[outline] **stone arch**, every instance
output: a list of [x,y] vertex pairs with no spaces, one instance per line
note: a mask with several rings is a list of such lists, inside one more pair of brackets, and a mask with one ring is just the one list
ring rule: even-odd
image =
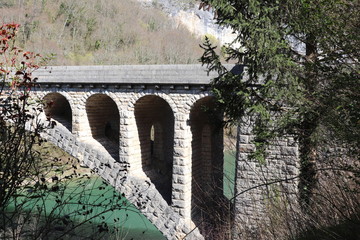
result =
[[215,99],[211,96],[206,96],[196,101],[193,105],[190,111],[190,125],[192,136],[192,157],[191,206],[191,211],[192,219],[196,224],[200,224],[204,218],[211,219],[211,214],[217,211],[213,207],[217,205],[216,201],[223,195],[222,189],[223,175],[223,133],[221,125],[221,120],[222,116],[221,112],[215,110]]
[[178,108],[176,103],[175,102],[172,98],[172,97],[167,94],[159,92],[147,91],[143,92],[141,92],[136,95],[129,101],[128,105],[130,109],[134,109],[136,102],[141,98],[147,96],[156,96],[163,99],[170,107],[172,111],[174,114],[178,112]]
[[174,114],[169,104],[163,99],[154,95],[147,95],[140,98],[135,104],[135,117],[138,133],[139,141],[141,152],[141,163],[144,173],[148,176],[165,200],[170,204],[171,198],[173,156],[174,136]]
[[73,114],[72,109],[68,100],[65,96],[61,94],[56,92],[46,94],[43,98],[43,99],[45,103],[44,110],[46,117],[50,117],[67,128],[71,133],[72,131],[72,122]]
[[190,113],[193,107],[196,102],[202,99],[209,98],[213,98],[213,96],[206,92],[198,94],[192,94],[187,97],[185,103],[184,101],[183,107],[186,113]]
[[86,112],[87,116],[92,137],[100,143],[110,154],[114,159],[119,160],[119,154],[120,120],[119,110],[117,105],[113,99],[105,94],[98,93],[90,96],[86,102]]

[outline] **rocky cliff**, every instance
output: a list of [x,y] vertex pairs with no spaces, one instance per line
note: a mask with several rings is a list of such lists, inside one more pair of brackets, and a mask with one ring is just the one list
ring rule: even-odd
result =
[[215,24],[213,17],[214,15],[212,11],[198,10],[199,2],[194,0],[137,0],[140,2],[146,7],[152,7],[160,9],[173,19],[177,25],[182,25],[188,29],[191,32],[197,36],[203,37],[205,35],[209,35],[214,37],[218,40],[221,45],[227,43],[231,42],[235,36],[230,29],[225,28],[221,28]]

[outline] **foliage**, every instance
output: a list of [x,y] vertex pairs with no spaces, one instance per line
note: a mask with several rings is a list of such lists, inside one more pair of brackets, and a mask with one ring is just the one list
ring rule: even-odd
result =
[[0,5],[0,14],[5,22],[18,21],[22,26],[19,30],[18,42],[22,47],[36,52],[40,51],[44,54],[56,54],[56,58],[48,64],[55,65],[63,65],[136,64],[181,64],[196,63],[201,51],[198,47],[200,40],[191,35],[188,31],[178,26],[174,22],[158,9],[143,8],[137,1],[98,0],[82,0],[78,1],[64,0],[59,1],[51,0],[43,1],[25,0],[23,1],[15,1],[10,5]]
[[[359,97],[357,90],[359,86],[359,21],[359,3],[355,1],[284,1],[281,4],[275,1],[266,2],[260,1],[206,1],[216,10],[218,24],[231,28],[237,33],[237,37],[232,44],[226,48],[230,59],[235,59],[238,64],[246,65],[246,77],[233,74],[222,66],[217,55],[213,55],[213,46],[206,41],[203,47],[205,51],[201,61],[209,66],[209,71],[219,71],[219,77],[214,80],[213,85],[215,93],[226,108],[226,113],[233,119],[237,119],[243,115],[245,111],[256,112],[265,120],[271,120],[269,112],[274,111],[281,116],[281,120],[275,120],[277,129],[300,130],[296,117],[313,114],[320,121],[342,136],[340,137],[353,143],[359,143],[359,114],[357,110]],[[240,42],[240,47],[231,47]],[[315,48],[312,52],[311,47]]]
[[[207,66],[209,71],[215,71],[219,74],[212,82],[213,91],[228,118],[235,123],[244,123],[245,117],[250,115],[255,121],[254,128],[256,152],[252,156],[263,162],[266,157],[266,150],[269,143],[278,137],[283,137],[289,134],[295,136],[299,144],[301,171],[299,191],[303,209],[309,209],[318,199],[314,197],[316,184],[320,184],[316,178],[319,174],[322,164],[331,169],[330,161],[326,154],[330,151],[338,154],[341,167],[338,173],[342,176],[352,167],[353,174],[358,172],[357,164],[359,153],[360,128],[359,101],[360,77],[359,56],[360,48],[359,33],[360,2],[351,0],[318,0],[314,1],[302,0],[271,1],[253,0],[202,0],[202,8],[206,9],[210,6],[219,25],[233,30],[237,35],[233,42],[222,48],[229,61],[235,61],[238,65],[231,70],[226,69],[220,57],[215,51],[216,47],[207,38],[201,47],[205,50],[200,61]],[[351,183],[358,187],[356,180]],[[335,150],[337,145],[342,151]],[[325,197],[320,191],[319,195]],[[357,215],[356,211],[350,211]]]
[[205,51],[200,61],[208,66],[208,71],[217,71],[220,75],[213,80],[213,90],[230,119],[237,120],[247,114],[257,115],[257,123],[255,129],[258,150],[263,150],[270,139],[287,134],[296,134],[300,143],[303,163],[310,162],[317,156],[310,156],[321,140],[326,141],[328,137],[344,141],[356,150],[359,143],[360,124],[359,107],[359,35],[359,11],[360,6],[358,1],[321,1],[259,1],[255,0],[231,1],[210,0],[202,2],[211,5],[216,13],[216,20],[219,25],[232,28],[237,34],[236,40],[225,48],[229,60],[234,60],[245,68],[245,74],[237,74],[227,70],[222,64],[219,57],[214,51],[215,47],[207,39],[202,47]]
[[[30,133],[26,131],[26,127],[30,120],[34,120],[34,124],[36,124],[35,116],[30,114],[29,110],[30,102],[29,96],[30,90],[33,86],[36,79],[32,78],[31,73],[39,67],[35,62],[39,56],[33,53],[24,51],[14,46],[15,36],[20,25],[14,24],[5,24],[0,27],[1,40],[0,45],[0,75],[1,79],[0,102],[1,106],[0,119],[0,126],[1,130],[0,135],[0,206],[3,207],[7,205],[11,197],[15,194],[17,190],[35,171],[37,153],[32,151],[32,146],[36,144],[41,144],[39,136],[42,126],[39,125],[35,127],[35,131]],[[34,103],[32,106],[35,110],[41,107]]]

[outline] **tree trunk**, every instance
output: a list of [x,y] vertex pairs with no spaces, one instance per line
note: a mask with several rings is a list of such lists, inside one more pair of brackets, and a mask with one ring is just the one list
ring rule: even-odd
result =
[[[299,146],[301,170],[299,185],[300,199],[301,206],[304,211],[308,211],[311,206],[311,199],[316,183],[316,162],[318,157],[316,140],[313,135],[318,125],[318,114],[314,111],[308,111],[308,110],[303,113],[301,125],[300,124]],[[313,95],[316,91],[317,85],[318,84],[316,74],[313,68],[317,60],[317,56],[316,41],[313,34],[309,34],[306,40],[306,56],[304,85],[308,101],[312,104]]]

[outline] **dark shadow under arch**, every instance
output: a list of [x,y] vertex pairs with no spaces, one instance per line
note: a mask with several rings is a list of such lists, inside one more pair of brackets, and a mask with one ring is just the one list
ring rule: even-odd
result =
[[171,204],[172,173],[173,159],[174,131],[174,115],[172,110],[168,103],[163,99],[157,96],[151,95],[140,98],[135,105],[135,116],[140,143],[142,166],[143,170],[153,183],[157,189],[166,201]]
[[44,111],[46,116],[51,118],[55,120],[59,123],[66,127],[71,133],[72,131],[72,110],[70,105],[68,101],[64,96],[59,93],[49,93],[43,98],[44,102]]
[[104,146],[104,147],[110,154],[115,160],[119,160],[119,135],[120,117],[118,108],[116,104],[113,99],[108,96],[104,94],[94,94],[87,99],[86,104],[86,111],[92,136],[97,141]]
[[218,201],[222,201],[223,193],[223,132],[221,123],[223,114],[219,111],[215,111],[215,99],[212,97],[206,97],[197,101],[193,106],[190,112],[190,124],[192,136],[192,178],[191,211],[192,219],[200,228],[202,232],[206,231],[206,227],[198,225],[201,223],[208,223],[208,220],[214,219],[213,214],[217,214],[222,209],[216,209],[219,205]]

